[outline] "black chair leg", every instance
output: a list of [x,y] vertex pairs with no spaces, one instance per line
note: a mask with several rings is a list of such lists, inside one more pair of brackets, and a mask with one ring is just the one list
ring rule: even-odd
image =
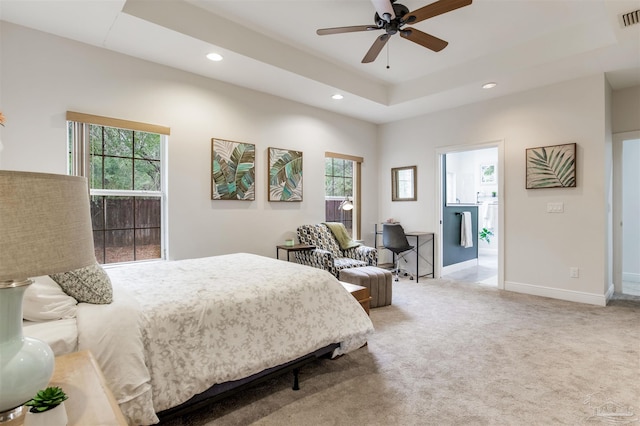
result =
[[395,263],[395,281],[398,282],[399,280],[399,258]]

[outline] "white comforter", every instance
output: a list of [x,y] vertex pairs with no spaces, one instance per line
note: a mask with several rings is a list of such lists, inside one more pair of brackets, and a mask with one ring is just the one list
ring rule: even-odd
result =
[[334,356],[362,347],[373,328],[371,321],[359,304],[330,273],[323,270],[244,253],[197,259],[129,265],[107,270],[114,288],[114,302],[110,305],[79,304],[77,316],[79,349],[90,349],[96,357],[115,396],[129,422],[133,424],[152,424],[158,421],[155,413],[177,405],[217,383],[239,379],[299,357],[331,343],[341,343]]

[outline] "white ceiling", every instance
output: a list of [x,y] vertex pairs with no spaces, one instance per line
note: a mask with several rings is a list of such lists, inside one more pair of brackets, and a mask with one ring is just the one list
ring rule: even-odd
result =
[[[314,31],[319,28],[373,24],[375,9],[370,0],[234,0],[230,1],[208,0],[0,0],[0,19],[10,22],[279,96],[376,123],[384,123],[593,74],[605,73],[614,90],[640,85],[640,23],[623,29],[619,15],[640,9],[640,0],[476,0],[470,5],[418,23],[414,27],[450,42],[445,49],[437,54],[395,34],[375,62],[366,65],[359,62],[381,31],[318,36]],[[432,2],[427,0],[398,0],[412,11]],[[206,60],[205,55],[214,50],[226,58],[216,63]],[[490,90],[481,89],[482,83],[496,81],[499,86]],[[346,97],[340,102],[329,97],[338,91]]]

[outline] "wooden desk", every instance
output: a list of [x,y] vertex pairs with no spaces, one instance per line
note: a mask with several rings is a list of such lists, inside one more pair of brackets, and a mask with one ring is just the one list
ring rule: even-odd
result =
[[277,259],[279,259],[280,250],[285,250],[287,254],[287,261],[291,260],[290,259],[290,252],[312,250],[316,249],[314,245],[298,244],[296,244],[291,246],[285,245],[277,245]]
[[[86,426],[90,425],[111,426],[127,426],[126,421],[106,382],[102,373],[92,354],[88,351],[80,351],[56,357],[54,372],[49,386],[59,386],[68,396],[65,405],[69,422],[67,426]],[[8,426],[23,426],[24,413],[21,416],[4,425]],[[25,406],[23,413],[29,408]]]

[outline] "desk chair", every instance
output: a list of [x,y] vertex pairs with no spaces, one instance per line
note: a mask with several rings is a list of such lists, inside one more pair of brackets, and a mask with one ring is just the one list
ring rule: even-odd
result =
[[[394,253],[394,260],[395,281],[398,281],[399,269],[400,271],[399,262],[401,257],[404,259],[401,254],[411,250],[415,247],[410,245],[408,241],[403,228],[400,224],[393,224],[383,223],[383,246]],[[410,279],[413,279],[412,274]]]

